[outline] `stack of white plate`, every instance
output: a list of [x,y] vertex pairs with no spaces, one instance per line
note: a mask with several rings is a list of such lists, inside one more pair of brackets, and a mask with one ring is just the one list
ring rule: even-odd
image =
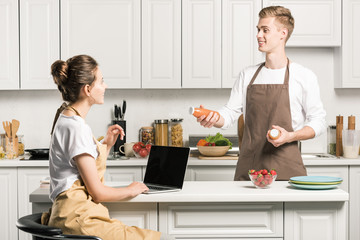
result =
[[296,176],[298,177],[294,177],[290,178],[289,183],[292,186],[303,189],[311,189],[315,190],[324,189],[329,189],[336,188],[338,185],[342,183],[343,179],[339,177],[323,176]]

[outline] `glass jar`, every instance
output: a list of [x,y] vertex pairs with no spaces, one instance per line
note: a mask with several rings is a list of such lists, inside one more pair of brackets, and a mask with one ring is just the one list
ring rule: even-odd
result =
[[146,126],[148,127],[142,127],[140,130],[140,141],[144,143],[145,144],[154,144],[154,128],[150,126]]
[[171,135],[170,142],[170,146],[179,147],[183,147],[183,132],[182,123],[183,119],[171,119],[170,126]]
[[168,146],[168,121],[167,119],[163,119],[161,120],[155,120],[155,145],[164,146]]
[[17,135],[18,139],[18,156],[20,156],[24,155],[24,151],[25,147],[24,142],[24,135]]
[[336,155],[336,125],[330,125],[328,126],[327,137],[328,143],[327,150],[329,154]]
[[0,134],[0,159],[4,159],[5,157],[5,134]]

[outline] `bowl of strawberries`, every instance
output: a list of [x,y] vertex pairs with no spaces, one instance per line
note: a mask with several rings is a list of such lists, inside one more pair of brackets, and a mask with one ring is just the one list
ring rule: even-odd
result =
[[257,189],[258,188],[267,188],[276,180],[277,174],[275,170],[273,169],[269,170],[265,169],[262,169],[257,171],[253,169],[250,169],[248,173],[251,181]]

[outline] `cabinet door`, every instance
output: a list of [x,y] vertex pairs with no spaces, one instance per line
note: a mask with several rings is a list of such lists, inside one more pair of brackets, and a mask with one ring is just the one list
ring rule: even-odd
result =
[[108,84],[109,88],[140,88],[140,0],[63,0],[61,3],[61,58],[65,60],[74,55],[85,54],[92,56],[99,64],[104,77],[104,81]]
[[238,77],[241,70],[250,65],[253,65],[261,61],[261,53],[258,51],[256,35],[257,34],[256,27],[258,20],[258,13],[261,8],[261,1],[245,0],[223,0],[222,15],[222,84],[222,88],[232,88],[235,81]]
[[327,166],[329,167],[323,166],[306,166],[308,176],[327,176],[340,177],[344,180],[343,181],[338,187],[348,192],[349,188],[348,166]]
[[16,240],[18,239],[18,231],[15,225],[18,217],[17,200],[17,172],[16,168],[0,168],[0,188],[1,192],[0,203],[0,210],[1,214],[0,223],[0,233],[1,239]]
[[21,83],[20,89],[55,89],[56,87],[50,74],[51,64],[55,61],[60,58],[59,19],[59,0],[20,0],[20,10],[21,14],[20,19],[20,38],[21,68],[20,75]]
[[291,37],[287,42],[287,46],[316,46],[320,47],[333,46],[341,46],[341,0],[263,0],[264,7],[272,5],[280,5],[290,9],[295,20],[295,27]]
[[285,203],[284,233],[284,239],[289,240],[317,240],[321,239],[326,240],[330,239],[335,240],[342,240],[347,239],[347,202],[312,202],[304,203],[298,202],[296,203]]
[[360,0],[347,0],[343,2],[343,44],[336,59],[342,59],[335,63],[336,66],[340,66],[341,70],[340,69],[341,75],[337,77],[336,76],[335,87],[340,88],[360,88],[360,58],[359,60],[360,52],[360,48],[359,44],[360,38],[360,34],[358,30],[360,21],[360,15],[358,14],[360,10]]
[[355,240],[360,239],[360,230],[359,226],[360,218],[360,188],[359,190],[360,182],[360,167],[358,166],[351,166],[350,169],[350,183],[349,193],[350,197],[349,206],[349,239],[351,240]]
[[183,45],[182,52],[182,88],[221,88],[221,1],[217,0],[182,0],[182,15],[182,41]]
[[[40,180],[44,178],[49,176],[49,171],[47,167],[34,167],[30,168],[20,167],[18,170],[18,205],[19,217],[21,217],[32,213],[32,206],[29,200],[29,195],[36,189],[40,186]],[[31,240],[31,236],[19,230],[19,239],[24,239]]]
[[198,166],[200,167],[194,166],[189,166],[186,171],[185,180],[186,181],[233,181],[235,172],[235,166]]
[[110,182],[123,182],[130,183],[134,181],[142,181],[142,167],[140,166],[138,167],[107,167],[105,174],[105,181]]
[[181,88],[181,1],[177,0],[143,0],[142,3],[142,88]]
[[19,89],[19,37],[18,14],[18,0],[2,0],[0,3],[0,69],[0,90],[15,89]]

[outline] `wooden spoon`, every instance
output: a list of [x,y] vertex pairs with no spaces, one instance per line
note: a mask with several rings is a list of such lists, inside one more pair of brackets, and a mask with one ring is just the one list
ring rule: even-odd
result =
[[16,134],[19,128],[20,122],[18,120],[14,119],[12,119],[12,135],[14,139],[16,136]]

